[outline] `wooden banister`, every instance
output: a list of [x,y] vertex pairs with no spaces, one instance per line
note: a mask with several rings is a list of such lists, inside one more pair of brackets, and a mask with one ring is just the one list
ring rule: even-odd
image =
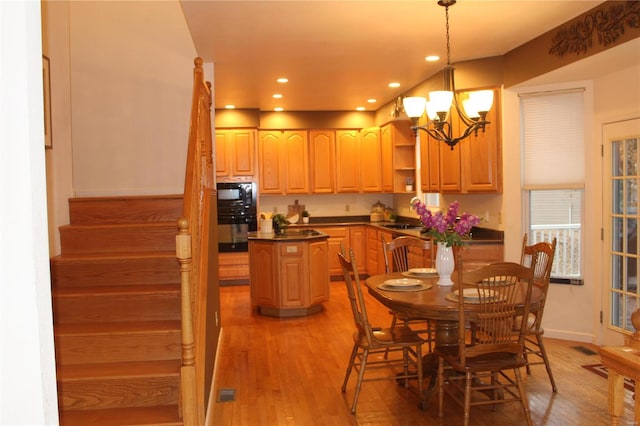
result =
[[216,194],[213,190],[213,156],[211,119],[210,115],[212,100],[210,83],[204,80],[203,61],[197,57],[194,61],[194,79],[185,178],[183,216],[178,222],[179,233],[176,238],[177,254],[181,272],[182,342],[181,391],[181,411],[184,425],[203,425],[205,417],[205,402],[208,391],[205,387],[206,363],[205,350],[208,281],[209,277],[208,268],[211,225],[211,198]]

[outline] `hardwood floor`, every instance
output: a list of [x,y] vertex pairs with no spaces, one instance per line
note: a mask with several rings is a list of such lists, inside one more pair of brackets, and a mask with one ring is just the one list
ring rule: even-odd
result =
[[[389,381],[363,383],[355,416],[349,412],[357,378],[352,374],[345,394],[340,389],[352,344],[353,321],[342,282],[331,282],[331,299],[324,304],[323,312],[308,317],[279,319],[261,316],[251,309],[248,286],[221,287],[221,311],[223,334],[214,396],[217,401],[220,389],[235,389],[235,400],[230,402],[215,402],[212,423],[217,426],[230,425],[454,425],[462,423],[462,410],[452,401],[445,400],[445,415],[441,420],[437,414],[437,398],[424,410],[419,409],[415,393]],[[558,394],[553,394],[543,366],[533,366],[531,375],[527,377],[527,389],[534,425],[608,425],[607,402],[607,380],[584,369],[580,365],[600,363],[596,347],[589,344],[551,339],[545,339],[558,389]],[[471,414],[473,425],[487,425],[508,426],[524,424],[524,416],[518,404],[503,404],[494,411],[489,407],[473,407]],[[371,324],[387,326],[391,318],[386,309],[369,296],[367,306]],[[633,425],[632,393],[626,390],[624,425]]]

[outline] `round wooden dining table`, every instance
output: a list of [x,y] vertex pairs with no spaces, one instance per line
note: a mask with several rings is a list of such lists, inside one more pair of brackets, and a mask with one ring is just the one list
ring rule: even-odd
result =
[[[449,346],[456,346],[458,342],[458,320],[459,306],[458,302],[447,299],[447,295],[457,290],[457,273],[452,274],[453,286],[437,286],[438,276],[423,277],[419,279],[428,284],[425,289],[417,290],[410,289],[404,290],[393,289],[393,290],[386,289],[383,285],[385,281],[407,277],[400,272],[393,273],[376,275],[366,278],[365,283],[371,296],[393,311],[403,313],[409,316],[432,321],[435,325],[434,339],[436,347]],[[424,407],[433,395],[435,390],[437,366],[437,358],[434,354],[430,353],[423,356],[423,371],[425,376],[431,376],[430,384],[424,391],[420,406]],[[531,293],[530,311],[536,310],[539,305],[542,294],[534,285]],[[477,310],[477,305],[467,304],[465,311],[465,319],[473,320]],[[522,290],[522,297],[524,303],[524,293]]]

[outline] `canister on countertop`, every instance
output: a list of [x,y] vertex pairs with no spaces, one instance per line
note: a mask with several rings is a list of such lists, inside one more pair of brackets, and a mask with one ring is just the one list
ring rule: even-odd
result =
[[380,222],[384,220],[384,217],[385,205],[379,201],[372,206],[372,210],[370,216],[370,221],[373,222]]

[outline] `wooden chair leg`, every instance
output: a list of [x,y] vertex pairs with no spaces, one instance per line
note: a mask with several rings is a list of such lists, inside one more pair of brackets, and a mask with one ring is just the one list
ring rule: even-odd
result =
[[536,337],[544,363],[554,394],[557,392],[557,387],[554,380],[549,360],[546,351],[543,341],[542,335],[537,335]]
[[468,426],[470,420],[471,394],[471,390],[473,379],[472,373],[468,372],[466,374],[465,380],[464,403],[464,426]]
[[357,352],[358,348],[357,344],[354,344],[349,361],[342,386],[341,390],[342,390],[343,394],[346,390],[347,383],[354,365]]
[[522,405],[528,426],[533,426],[531,415],[528,402],[528,399],[526,395],[526,391],[525,386],[522,379],[520,369],[514,369],[514,373],[516,380],[517,385],[520,398],[521,405]]
[[365,349],[363,352],[358,379],[356,386],[355,393],[351,411],[354,415],[356,411],[356,407],[363,379],[367,361],[368,357],[368,353],[369,351]]

